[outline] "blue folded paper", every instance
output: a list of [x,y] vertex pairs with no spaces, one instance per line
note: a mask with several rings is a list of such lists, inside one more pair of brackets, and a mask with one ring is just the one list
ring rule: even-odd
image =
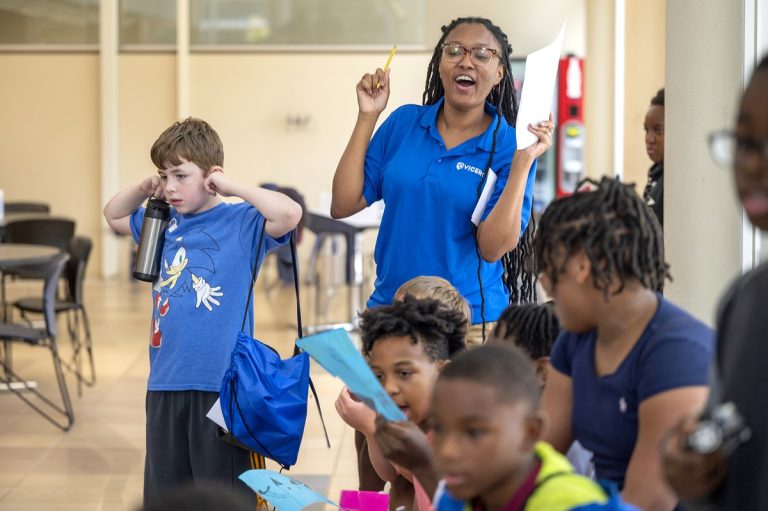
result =
[[353,344],[347,332],[342,329],[335,329],[308,336],[298,340],[296,344],[320,364],[326,371],[342,380],[352,392],[368,406],[389,421],[403,421],[408,420],[403,412],[392,400],[380,383],[360,353]]
[[245,472],[238,477],[258,494],[279,511],[299,511],[312,504],[323,502],[339,508],[339,505],[323,496],[301,482],[270,470],[258,469]]

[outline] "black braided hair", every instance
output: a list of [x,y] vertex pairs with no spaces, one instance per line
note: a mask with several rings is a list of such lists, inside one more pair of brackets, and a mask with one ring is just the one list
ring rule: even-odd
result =
[[[456,18],[446,26],[441,27],[442,35],[434,48],[433,55],[428,67],[423,98],[423,105],[434,105],[444,96],[445,92],[439,73],[439,68],[442,52],[442,46],[448,34],[458,26],[464,24],[481,24],[493,35],[500,47],[499,58],[504,70],[502,79],[490,92],[485,101],[497,108],[497,122],[493,132],[492,145],[489,158],[478,186],[476,194],[479,200],[489,170],[492,166],[496,147],[497,134],[501,124],[502,116],[510,126],[515,125],[518,107],[518,100],[511,69],[510,56],[513,51],[506,34],[496,25],[486,18],[474,17]],[[536,301],[535,281],[536,277],[535,272],[525,272],[526,264],[532,253],[532,241],[535,225],[529,224],[526,231],[515,249],[502,257],[504,272],[503,282],[510,292],[510,303],[522,303]],[[482,260],[477,239],[477,230],[475,229],[475,244],[478,261],[477,270],[481,301],[480,313],[482,322],[482,335],[485,340],[485,320],[483,283],[481,277]]]
[[397,301],[390,305],[369,309],[361,314],[362,350],[367,357],[377,340],[388,337],[407,336],[411,338],[414,344],[420,343],[424,351],[432,361],[447,360],[457,353],[464,350],[467,327],[467,319],[462,313],[432,299],[418,299],[409,294],[401,301]]
[[618,279],[618,285],[614,294],[621,292],[629,279],[637,280],[646,288],[656,291],[662,291],[665,279],[670,278],[668,265],[664,259],[663,237],[660,225],[654,213],[637,194],[632,184],[624,184],[617,178],[603,177],[600,181],[586,180],[582,182],[594,185],[594,189],[581,191],[553,202],[543,213],[534,243],[535,257],[541,272],[547,275],[553,286],[557,283],[558,275],[564,271],[568,259],[582,249],[590,260],[593,283],[596,289],[602,290],[607,300]]
[[534,360],[544,357],[549,357],[560,330],[559,322],[550,301],[543,304],[533,304],[511,305],[505,309],[499,318],[495,328],[488,342],[499,342],[510,343],[522,349]]
[[504,283],[510,293],[509,304],[515,304],[536,303],[538,298],[536,288],[537,276],[533,241],[538,226],[532,211],[526,229],[514,250],[504,255],[502,259],[504,270]]

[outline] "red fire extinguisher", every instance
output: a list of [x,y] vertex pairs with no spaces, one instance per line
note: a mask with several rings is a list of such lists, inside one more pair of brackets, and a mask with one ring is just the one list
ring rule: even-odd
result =
[[585,139],[583,116],[584,68],[584,59],[571,55],[560,59],[559,66],[558,101],[558,118],[556,192],[558,198],[571,194],[575,191],[577,185],[584,175],[584,159]]

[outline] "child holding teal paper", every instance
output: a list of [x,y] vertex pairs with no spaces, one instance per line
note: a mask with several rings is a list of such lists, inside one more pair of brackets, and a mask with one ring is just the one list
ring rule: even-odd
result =
[[[429,299],[418,299],[408,296],[401,302],[365,311],[361,316],[363,353],[368,359],[371,368],[388,394],[408,418],[409,423],[423,431],[427,431],[426,421],[432,389],[441,370],[453,355],[464,350],[467,320],[463,314],[451,309],[437,301]],[[413,488],[410,482],[410,474],[389,462],[382,453],[376,439],[375,413],[347,392],[342,392],[336,403],[337,411],[348,424],[364,434],[368,442],[370,461],[381,478],[394,484],[390,493],[390,508],[403,504],[410,510],[413,505]]]

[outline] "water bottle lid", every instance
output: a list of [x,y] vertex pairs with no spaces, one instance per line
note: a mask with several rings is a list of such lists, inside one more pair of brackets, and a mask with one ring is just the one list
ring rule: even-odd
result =
[[160,199],[154,198],[150,198],[147,203],[145,211],[145,217],[156,218],[164,220],[168,220],[170,216],[170,205],[166,202]]

